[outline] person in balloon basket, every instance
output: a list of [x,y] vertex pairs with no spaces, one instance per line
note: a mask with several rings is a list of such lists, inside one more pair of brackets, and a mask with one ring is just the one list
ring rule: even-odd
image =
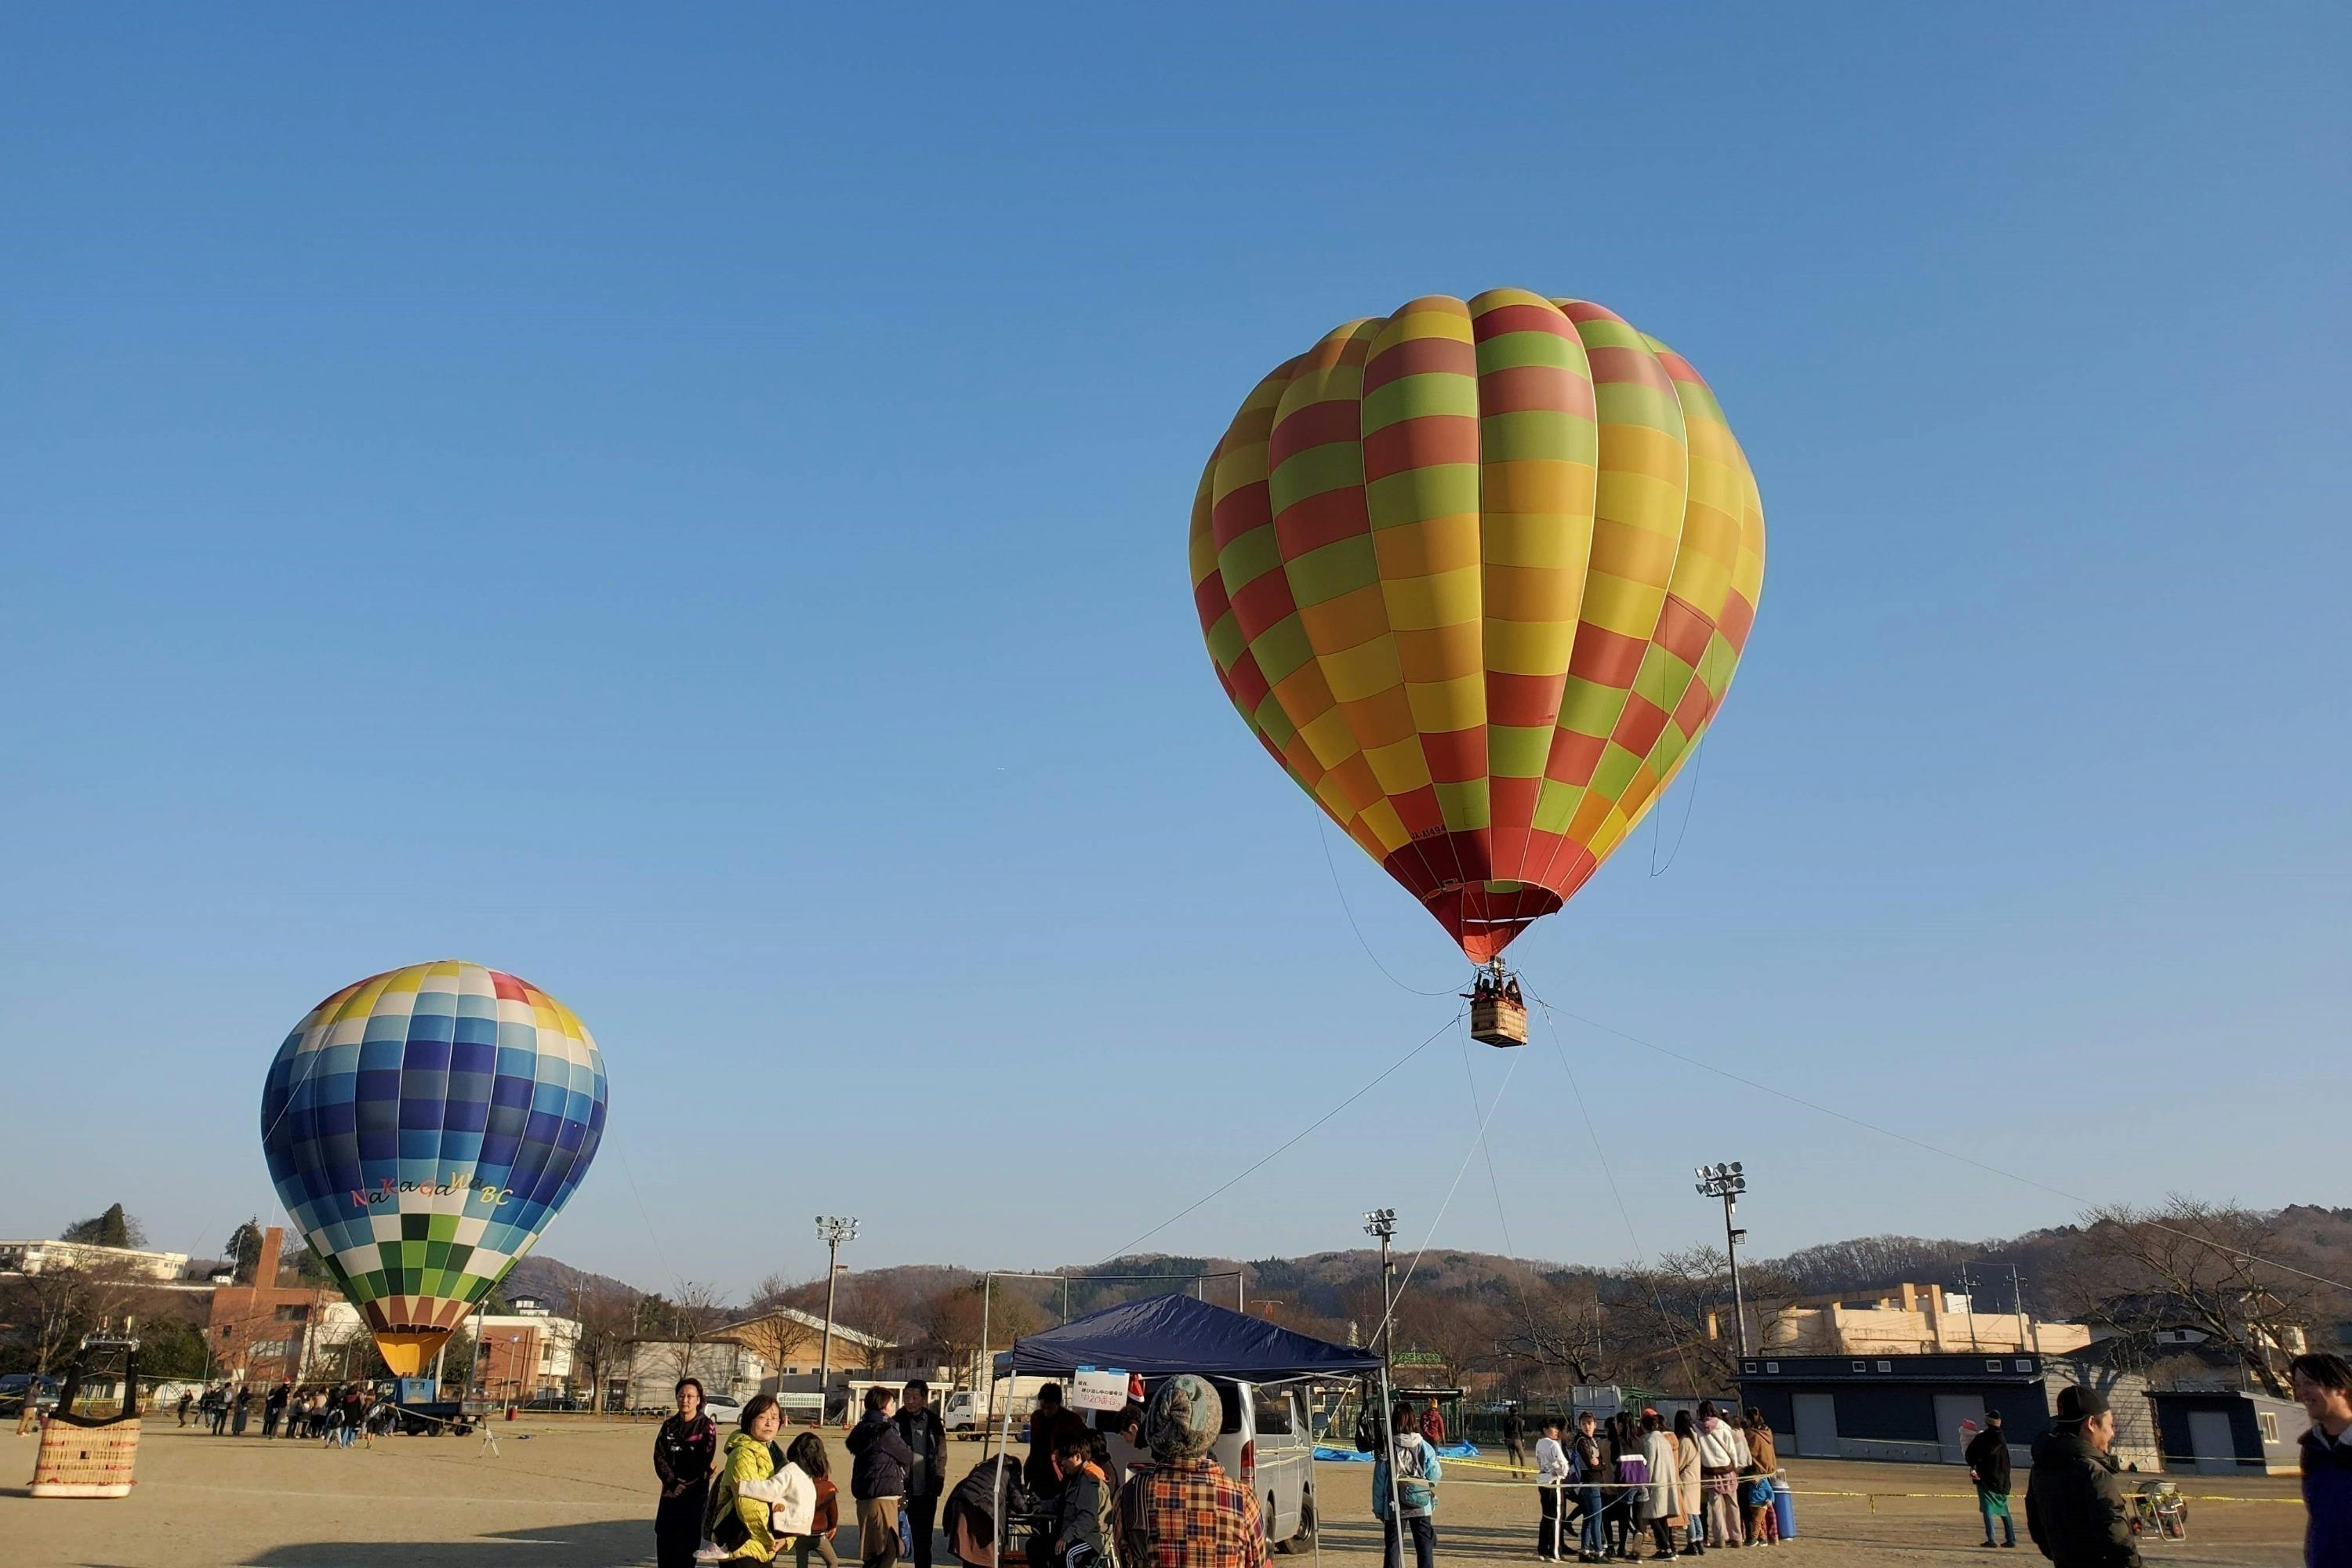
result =
[[693,1562],[702,1537],[712,1473],[717,1462],[719,1437],[716,1425],[703,1410],[704,1394],[698,1379],[682,1378],[675,1386],[676,1412],[665,1420],[655,1436],[653,1463],[661,1488],[655,1522],[657,1568],[685,1568]]
[[940,1500],[944,1489],[945,1431],[939,1411],[929,1404],[928,1383],[918,1378],[904,1384],[902,1403],[895,1417],[896,1428],[912,1458],[907,1474],[904,1505],[908,1535],[915,1568],[932,1568],[934,1529]]
[[861,1560],[867,1568],[891,1568],[899,1557],[899,1513],[914,1458],[893,1419],[897,1398],[889,1390],[877,1387],[866,1391],[864,1415],[845,1443],[853,1457],[852,1494],[857,1509]]
[[[2016,1534],[2010,1502],[2012,1485],[2012,1463],[1999,1410],[1986,1411],[1986,1426],[1969,1442],[1963,1457],[1975,1486],[1985,1531],[1984,1547],[2016,1547]],[[1995,1539],[1995,1521],[1999,1521],[2007,1539],[1998,1543]]]
[[1262,1519],[1257,1499],[1225,1474],[1211,1454],[1223,1420],[1222,1399],[1203,1378],[1185,1373],[1166,1379],[1145,1406],[1143,1436],[1152,1462],[1138,1469],[1117,1494],[1116,1550],[1121,1568],[1262,1568],[1265,1556]]
[[2337,1353],[2309,1353],[2296,1356],[2290,1364],[2293,1393],[2313,1422],[2299,1442],[2302,1494],[2306,1506],[2305,1563],[2310,1568],[2352,1563],[2352,1363]]
[[2115,1418],[2104,1395],[2087,1385],[2072,1385],[2059,1392],[2056,1422],[2033,1443],[2026,1503],[2029,1534],[2045,1557],[2060,1568],[2142,1568],[2130,1526],[2131,1514],[2114,1455]]

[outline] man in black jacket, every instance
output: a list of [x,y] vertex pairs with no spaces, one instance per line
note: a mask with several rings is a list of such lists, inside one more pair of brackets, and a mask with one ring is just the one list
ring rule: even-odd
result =
[[2029,1531],[2038,1549],[2058,1568],[2143,1568],[2129,1527],[2129,1510],[2112,1453],[2116,1422],[2104,1396],[2089,1386],[2076,1385],[2060,1392],[2057,1423],[2034,1442],[2027,1502]]
[[861,1559],[866,1568],[892,1568],[898,1559],[900,1503],[913,1458],[892,1417],[897,1397],[885,1388],[868,1389],[864,1415],[845,1443],[853,1457],[852,1494],[856,1506]]
[[933,1568],[932,1534],[940,1495],[944,1489],[946,1439],[940,1415],[929,1405],[927,1382],[919,1379],[905,1384],[903,1402],[894,1420],[898,1430],[910,1455],[905,1495],[905,1509],[915,1568]]
[[1987,1426],[1968,1445],[1964,1457],[1976,1487],[1985,1531],[1984,1547],[1995,1547],[1994,1522],[1998,1518],[2007,1538],[1998,1544],[2014,1549],[2017,1542],[2009,1500],[2011,1486],[2011,1462],[1999,1410],[1986,1411]]

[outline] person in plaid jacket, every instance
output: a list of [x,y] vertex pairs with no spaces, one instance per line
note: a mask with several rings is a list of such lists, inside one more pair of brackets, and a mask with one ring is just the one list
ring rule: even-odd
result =
[[1154,1460],[1149,1468],[1139,1469],[1119,1492],[1117,1515],[1121,1568],[1262,1568],[1265,1552],[1257,1500],[1225,1474],[1209,1453],[1223,1421],[1222,1401],[1213,1387],[1198,1376],[1181,1374],[1164,1382],[1145,1408],[1142,1435]]

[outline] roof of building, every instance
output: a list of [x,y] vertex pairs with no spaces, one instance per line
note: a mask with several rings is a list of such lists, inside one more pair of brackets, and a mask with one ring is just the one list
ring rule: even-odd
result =
[[[789,1307],[778,1307],[722,1324],[712,1331],[719,1336],[728,1335],[769,1319],[780,1317],[790,1320],[812,1331],[823,1333],[826,1321],[820,1316]],[[835,1319],[830,1327],[833,1337],[853,1344],[874,1348],[892,1348],[895,1341],[856,1330]]]

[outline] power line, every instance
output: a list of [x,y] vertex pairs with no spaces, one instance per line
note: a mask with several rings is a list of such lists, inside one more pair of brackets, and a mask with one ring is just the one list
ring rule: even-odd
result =
[[1106,1256],[1101,1261],[1107,1262],[1128,1254],[1133,1247],[1190,1215],[1280,1156],[1399,1070],[1462,1019],[1465,1014],[1458,1010],[1452,1018],[1382,1071],[1272,1151],[1192,1203]]
[[[2092,1199],[1811,1100],[1564,1009],[1556,1009],[1539,997],[1532,997],[1549,1017],[1556,1012],[1588,1027],[1801,1107],[2018,1184],[2056,1195],[2093,1211],[2100,1206]],[[2352,1284],[2315,1274],[2151,1219],[2142,1222],[2166,1234],[2337,1289],[2352,1290]]]

